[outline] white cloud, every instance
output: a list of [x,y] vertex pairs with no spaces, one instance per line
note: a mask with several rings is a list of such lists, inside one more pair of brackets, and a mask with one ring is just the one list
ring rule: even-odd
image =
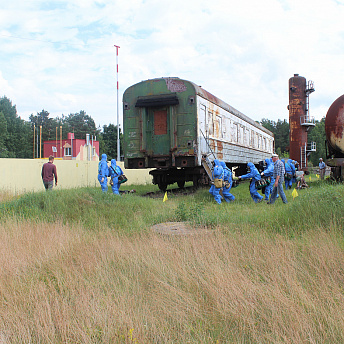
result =
[[119,72],[120,100],[125,89],[140,80],[169,76],[177,76],[194,82],[254,119],[270,118],[274,120],[288,118],[288,79],[297,73],[315,82],[316,91],[310,98],[310,112],[320,120],[326,109],[342,93],[344,42],[344,30],[342,23],[344,4],[337,0],[306,0],[302,1],[282,0],[268,0],[263,3],[253,0],[239,1],[228,0],[202,1],[190,0],[176,0],[172,2],[153,0],[108,1],[80,0],[45,2],[41,0],[28,1],[14,0],[5,4],[0,11],[0,40],[2,48],[0,59],[0,87],[17,106],[19,115],[27,119],[30,114],[45,109],[55,116],[84,110],[93,117],[96,123],[102,125],[116,122],[116,50],[112,45],[119,44]]

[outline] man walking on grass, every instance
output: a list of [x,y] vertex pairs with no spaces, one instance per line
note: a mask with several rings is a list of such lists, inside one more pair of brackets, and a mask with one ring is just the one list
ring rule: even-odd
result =
[[321,179],[322,180],[324,180],[325,173],[326,169],[326,165],[322,158],[320,158],[319,161],[319,171]]
[[55,186],[57,186],[57,175],[56,166],[52,163],[54,162],[54,158],[53,156],[49,156],[49,161],[43,165],[41,174],[42,176],[43,183],[46,190],[46,191],[54,189],[53,188],[53,183],[55,177]]
[[272,154],[272,160],[274,164],[274,168],[273,175],[275,181],[271,195],[270,200],[267,204],[274,204],[275,201],[278,193],[280,195],[282,200],[284,204],[288,203],[287,200],[286,196],[283,189],[283,185],[285,172],[285,168],[283,163],[282,162],[279,158],[277,154]]

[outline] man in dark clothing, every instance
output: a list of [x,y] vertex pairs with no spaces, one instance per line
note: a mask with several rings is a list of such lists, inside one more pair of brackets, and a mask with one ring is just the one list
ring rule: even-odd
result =
[[46,191],[51,190],[52,190],[53,186],[53,181],[55,177],[55,186],[57,186],[57,175],[56,166],[52,163],[54,162],[54,158],[53,156],[49,156],[49,162],[44,164],[42,168],[42,173],[41,173],[44,186],[45,186]]

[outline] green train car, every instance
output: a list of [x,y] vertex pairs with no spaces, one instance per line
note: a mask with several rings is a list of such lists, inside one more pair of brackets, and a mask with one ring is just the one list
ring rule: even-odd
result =
[[124,155],[125,169],[142,169],[146,168],[155,169],[149,172],[153,177],[153,183],[158,185],[160,189],[165,190],[169,184],[178,183],[178,187],[183,187],[186,181],[191,181],[196,185],[209,183],[209,179],[204,162],[217,158],[226,162],[227,166],[231,168],[236,168],[238,173],[245,173],[247,162],[252,162],[257,165],[266,158],[270,158],[274,148],[274,138],[271,132],[229,105],[195,84],[189,81],[176,78],[159,78],[140,82],[128,88],[123,94],[123,113]]

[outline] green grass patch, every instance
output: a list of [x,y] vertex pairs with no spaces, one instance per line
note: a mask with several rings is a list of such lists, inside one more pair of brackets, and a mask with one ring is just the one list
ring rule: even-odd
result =
[[209,193],[207,188],[202,188],[193,193],[189,191],[173,194],[168,192],[168,201],[162,202],[164,193],[154,194],[153,198],[144,195],[148,192],[154,192],[158,191],[157,187],[152,185],[139,185],[130,187],[135,189],[137,193],[118,196],[114,196],[110,190],[105,194],[101,192],[100,188],[84,188],[64,190],[55,190],[51,192],[28,193],[18,198],[1,202],[0,207],[0,219],[6,217],[44,222],[56,222],[81,224],[87,230],[98,230],[105,227],[121,232],[129,233],[142,231],[157,223],[172,221],[190,221],[196,225],[213,228],[220,226],[227,230],[259,229],[274,233],[286,234],[291,237],[299,234],[308,229],[316,228],[320,226],[326,228],[336,224],[340,229],[344,227],[343,211],[344,207],[344,185],[320,182],[314,177],[309,189],[298,190],[298,197],[293,199],[291,190],[285,190],[289,204],[284,204],[278,199],[274,205],[268,205],[264,202],[256,205],[251,199],[248,188],[248,182],[241,183],[230,191],[236,196],[235,202],[218,205]]

